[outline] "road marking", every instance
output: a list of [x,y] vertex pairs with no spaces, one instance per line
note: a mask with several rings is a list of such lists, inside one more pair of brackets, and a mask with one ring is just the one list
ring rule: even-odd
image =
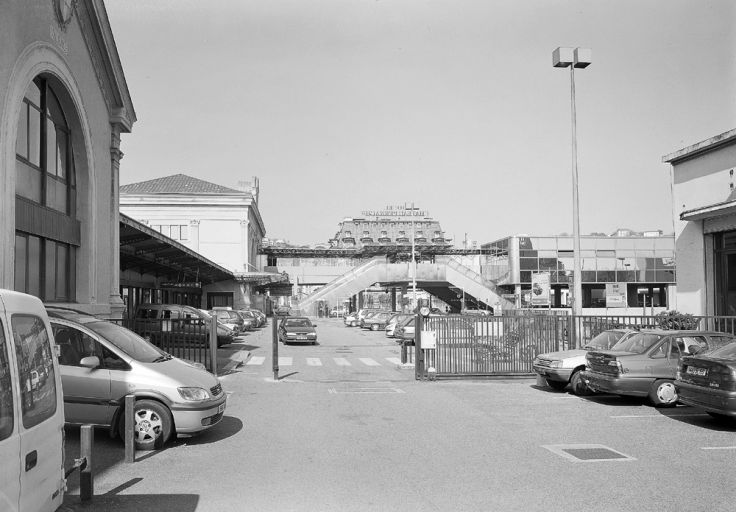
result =
[[312,366],[322,366],[322,363],[320,359],[318,358],[306,358],[307,365]]
[[351,363],[348,362],[347,359],[343,358],[333,358],[333,359],[338,366],[351,366]]
[[380,366],[380,363],[379,363],[373,359],[369,358],[359,358],[359,360],[367,366]]
[[254,356],[250,358],[250,360],[245,364],[248,365],[260,365],[264,363],[265,359],[265,357],[259,356]]
[[701,447],[702,450],[736,450],[736,446],[724,446],[722,447]]
[[279,356],[278,361],[279,366],[291,366],[293,363],[293,358],[291,357],[280,357]]
[[349,389],[339,390],[335,388],[331,388],[328,390],[329,394],[403,394],[406,392],[397,388],[355,388]]
[[400,358],[394,357],[388,357],[384,359],[393,364],[399,365],[403,363],[402,362]]

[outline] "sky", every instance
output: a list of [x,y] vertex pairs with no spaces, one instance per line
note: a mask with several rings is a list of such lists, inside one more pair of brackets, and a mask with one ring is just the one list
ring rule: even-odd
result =
[[514,234],[549,235],[573,232],[570,71],[552,66],[552,53],[557,46],[591,48],[592,65],[575,71],[580,231],[611,233],[618,228],[673,231],[670,171],[661,157],[736,127],[736,2],[729,0],[219,0],[106,0],[105,4],[138,120],[122,140],[121,185],[181,173],[231,188],[255,175],[260,181],[259,207],[268,236],[299,244],[324,243],[337,232],[340,220],[390,205],[411,203],[427,212],[459,246],[465,238],[485,243]]

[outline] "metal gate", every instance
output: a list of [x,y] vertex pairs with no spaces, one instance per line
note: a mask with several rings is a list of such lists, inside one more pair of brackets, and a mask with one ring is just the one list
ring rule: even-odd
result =
[[415,368],[417,378],[476,376],[520,376],[533,374],[532,363],[536,354],[561,350],[565,342],[570,317],[558,316],[482,316],[448,315],[442,316],[418,317],[420,329],[416,329],[417,349]]

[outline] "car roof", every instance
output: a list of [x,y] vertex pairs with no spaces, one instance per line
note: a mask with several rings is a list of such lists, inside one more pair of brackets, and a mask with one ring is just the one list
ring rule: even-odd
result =
[[79,311],[65,308],[46,306],[47,313],[51,320],[56,319],[60,319],[72,321],[81,324],[83,324],[101,321],[100,319],[86,313]]

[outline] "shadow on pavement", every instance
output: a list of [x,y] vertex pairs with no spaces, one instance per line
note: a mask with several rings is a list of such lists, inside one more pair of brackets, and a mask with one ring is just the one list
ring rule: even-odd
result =
[[736,432],[736,419],[725,417],[713,417],[707,414],[704,410],[697,407],[692,407],[681,405],[676,407],[664,408],[655,408],[656,412],[673,420],[700,428],[721,432]]
[[[240,432],[243,428],[243,422],[237,418],[225,415],[221,421],[211,428],[197,435],[190,437],[181,437],[170,443],[170,446],[185,445],[200,445],[214,443],[228,438]],[[152,455],[157,452],[151,452]],[[137,455],[136,460],[139,460]]]
[[172,511],[181,512],[195,512],[199,503],[199,495],[193,494],[170,494],[138,495],[134,494],[126,495],[108,494],[94,496],[92,500],[87,502],[81,502],[79,495],[66,495],[59,512],[97,511],[132,512],[139,512],[143,510]]

